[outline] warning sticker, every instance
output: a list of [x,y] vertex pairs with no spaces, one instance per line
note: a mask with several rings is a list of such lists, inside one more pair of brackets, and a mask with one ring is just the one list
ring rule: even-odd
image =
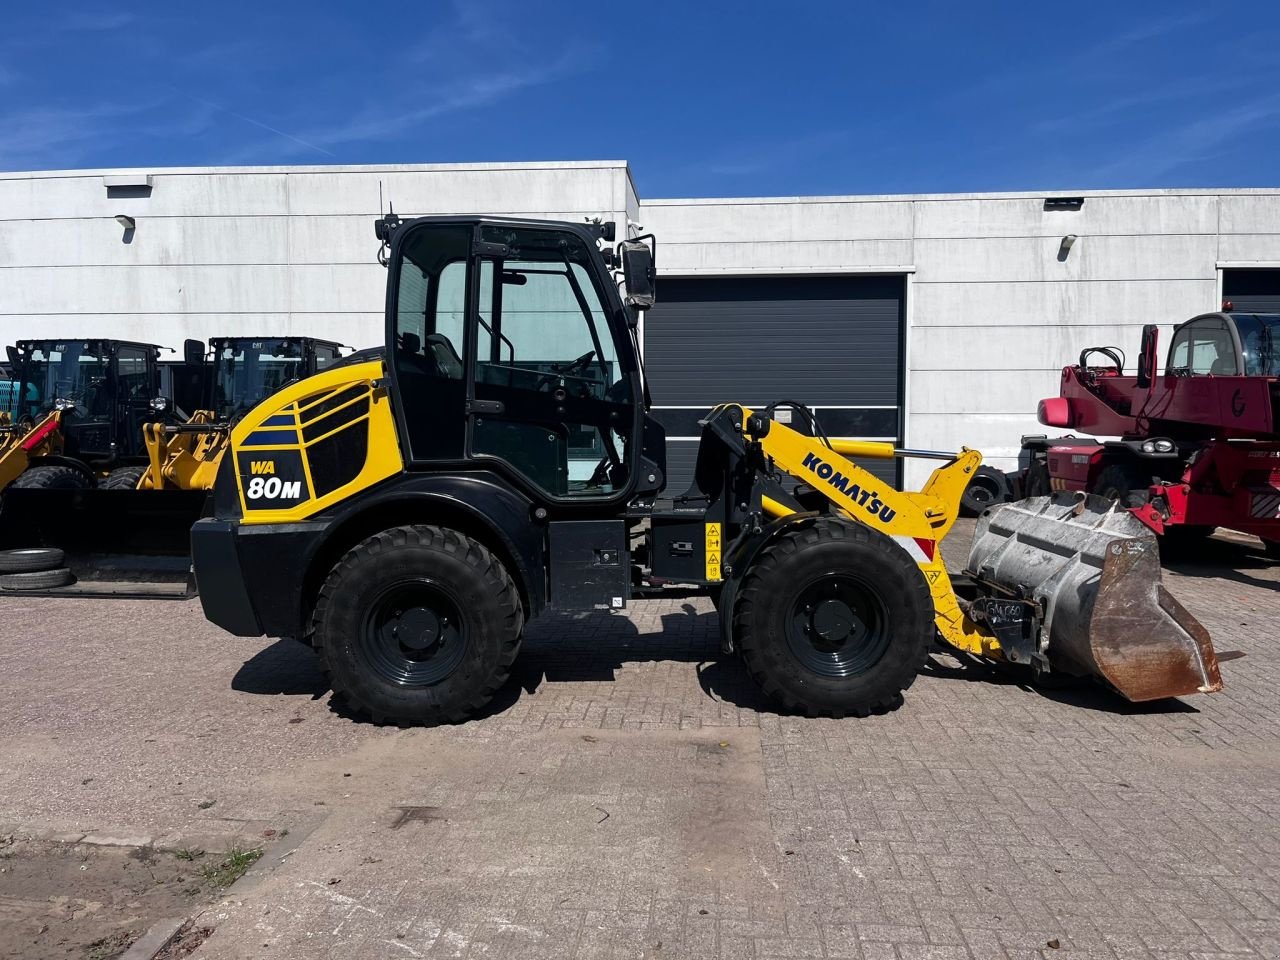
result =
[[721,523],[705,523],[705,579],[717,581],[721,580],[722,528]]

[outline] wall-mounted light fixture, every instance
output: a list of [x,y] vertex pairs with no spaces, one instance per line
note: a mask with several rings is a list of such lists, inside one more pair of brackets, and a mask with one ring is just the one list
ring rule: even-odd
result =
[[133,217],[123,214],[115,215],[115,219],[121,226],[125,230],[132,230],[136,228],[136,222]]
[[1078,238],[1076,234],[1070,234],[1063,237],[1061,241],[1060,248],[1061,252],[1065,254],[1073,247]]

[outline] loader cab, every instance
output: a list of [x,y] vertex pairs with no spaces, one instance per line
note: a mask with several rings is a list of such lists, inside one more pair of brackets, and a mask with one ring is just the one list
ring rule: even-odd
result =
[[212,372],[210,377],[208,408],[214,410],[219,420],[235,420],[288,383],[327,369],[339,360],[341,345],[335,342],[304,337],[274,338],[223,337],[210,339]]
[[63,429],[66,455],[90,463],[107,463],[140,458],[143,454],[142,425],[155,419],[158,407],[166,403],[160,394],[158,360],[160,348],[152,344],[98,339],[80,340],[36,340],[19,342],[13,352],[14,420],[35,421],[54,408],[64,410]]
[[580,515],[591,506],[619,505],[634,493],[644,450],[644,400],[634,331],[636,314],[623,301],[598,246],[606,240],[602,226],[484,218],[423,218],[401,222],[379,220],[379,236],[390,243],[387,313],[387,366],[395,393],[395,409],[406,465],[411,471],[445,467],[493,470],[557,514]]

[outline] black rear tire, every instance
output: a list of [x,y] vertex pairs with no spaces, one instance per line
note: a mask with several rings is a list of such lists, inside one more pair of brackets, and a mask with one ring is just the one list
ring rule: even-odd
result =
[[23,548],[0,551],[0,573],[29,573],[56,569],[62,566],[64,559],[64,551],[56,548],[37,547],[33,548]]
[[7,591],[41,590],[65,586],[73,583],[75,579],[71,571],[65,567],[44,571],[4,574],[0,575],[0,590]]
[[1026,498],[1051,495],[1052,491],[1051,479],[1047,465],[1044,460],[1034,459],[1028,468],[1023,483],[1023,497]]
[[91,479],[83,472],[71,466],[43,464],[30,467],[17,477],[10,486],[17,489],[83,490],[92,486]]
[[935,637],[933,602],[925,578],[916,563],[891,538],[862,525],[833,518],[823,518],[780,534],[754,561],[735,604],[734,633],[747,667],[765,694],[790,711],[838,717],[885,712],[898,706],[925,662]]
[[962,515],[970,517],[980,516],[987,508],[997,504],[1006,502],[1010,496],[1008,480],[1002,472],[985,465],[979,467],[962,495],[960,505]]
[[524,616],[517,590],[503,564],[482,544],[453,530],[416,524],[386,530],[358,544],[338,562],[322,585],[314,613],[314,644],[335,693],[355,711],[379,722],[422,725],[461,721],[483,707],[506,680],[518,651]]
[[1092,492],[1100,496],[1119,502],[1122,507],[1130,508],[1143,506],[1147,501],[1147,486],[1135,470],[1120,464],[1113,463],[1104,467],[1099,474]]
[[129,466],[114,469],[99,484],[99,489],[112,490],[136,490],[138,485],[147,468],[143,466]]
[[1265,554],[1271,561],[1280,562],[1280,540],[1263,540]]

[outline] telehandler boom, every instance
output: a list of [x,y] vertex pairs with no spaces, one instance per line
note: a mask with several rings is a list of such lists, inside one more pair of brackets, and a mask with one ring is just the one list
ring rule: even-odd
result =
[[[544,610],[622,609],[633,598],[695,592],[710,595],[719,607],[723,648],[739,651],[762,688],[783,707],[813,714],[862,715],[896,706],[937,641],[975,656],[1099,679],[1132,700],[1219,690],[1218,666],[1208,634],[1160,585],[1155,538],[1136,521],[1096,499],[1062,494],[989,510],[979,524],[966,576],[952,577],[938,548],[956,520],[961,494],[982,459],[977,452],[939,453],[827,438],[807,407],[785,401],[758,408],[727,402],[704,417],[693,486],[677,496],[664,496],[665,436],[650,416],[636,333],[639,312],[655,301],[653,238],[615,241],[613,224],[433,216],[403,222],[392,215],[376,222],[388,271],[385,351],[286,387],[237,423],[214,485],[212,513],[191,529],[195,571],[206,616],[235,635],[296,637],[313,644],[338,696],[376,720],[423,724],[460,719],[480,708],[506,679],[526,621]],[[943,461],[919,493],[893,490],[850,458],[924,456]],[[794,428],[773,414],[790,406]]]

